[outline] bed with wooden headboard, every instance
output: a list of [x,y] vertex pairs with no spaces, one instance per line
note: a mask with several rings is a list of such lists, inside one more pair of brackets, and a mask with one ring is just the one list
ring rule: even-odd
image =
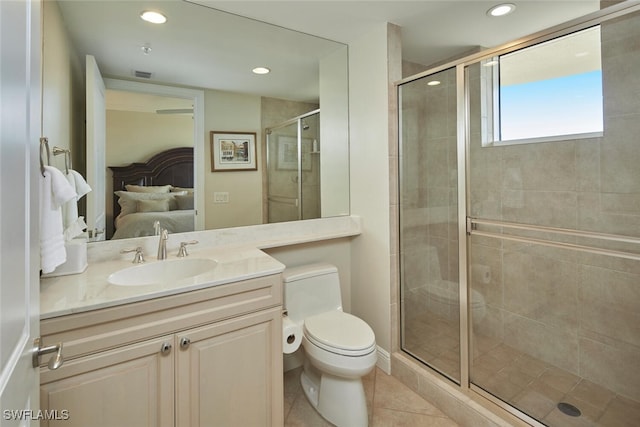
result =
[[154,222],[159,221],[161,227],[168,229],[170,233],[190,231],[194,229],[193,189],[194,185],[193,147],[181,147],[166,150],[156,154],[144,163],[138,162],[125,166],[113,166],[109,167],[113,174],[113,185],[114,193],[112,218],[114,219],[114,234],[106,237],[114,239],[154,235]]

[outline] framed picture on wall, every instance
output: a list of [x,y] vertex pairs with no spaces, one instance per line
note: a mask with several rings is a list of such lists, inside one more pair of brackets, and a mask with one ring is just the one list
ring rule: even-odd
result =
[[210,131],[211,157],[211,162],[212,172],[237,171],[253,171],[257,170],[256,152],[256,132],[234,132]]

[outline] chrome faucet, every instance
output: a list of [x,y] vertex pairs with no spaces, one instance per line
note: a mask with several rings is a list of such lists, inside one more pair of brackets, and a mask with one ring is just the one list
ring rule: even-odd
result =
[[166,243],[168,239],[168,230],[163,228],[160,231],[159,237],[159,241],[157,257],[158,260],[164,260],[167,258]]

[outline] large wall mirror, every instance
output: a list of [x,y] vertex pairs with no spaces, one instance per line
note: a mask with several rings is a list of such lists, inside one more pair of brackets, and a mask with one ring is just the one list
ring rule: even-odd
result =
[[[296,220],[295,214],[277,217],[283,200],[297,212],[315,212],[311,217],[327,217],[349,214],[347,45],[260,22],[212,8],[215,2],[155,1],[45,0],[44,4],[43,49],[43,132],[52,145],[69,151],[73,167],[92,183],[93,191],[80,201],[79,209],[91,231],[99,231],[94,240],[148,236],[158,213],[167,227],[180,231],[224,228]],[[140,13],[150,10],[160,12],[168,19],[163,25],[142,21]],[[140,219],[139,226],[129,217],[120,234],[114,225],[131,213],[132,208]],[[289,188],[275,188],[276,182],[301,190],[291,196]],[[51,159],[54,166],[65,168],[62,156]],[[255,67],[269,68],[269,74],[253,74]],[[140,174],[139,167],[155,170]],[[185,159],[185,152],[192,152],[192,160]],[[166,194],[165,183],[174,187]],[[314,209],[296,209],[303,204]]]

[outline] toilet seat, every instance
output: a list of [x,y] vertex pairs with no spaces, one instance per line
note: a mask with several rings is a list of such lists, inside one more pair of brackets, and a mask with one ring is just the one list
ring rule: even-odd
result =
[[308,317],[304,321],[304,335],[311,343],[325,350],[335,353],[347,356],[360,356],[369,354],[376,349],[375,336],[373,331],[368,324],[361,319],[353,315],[336,310]]

